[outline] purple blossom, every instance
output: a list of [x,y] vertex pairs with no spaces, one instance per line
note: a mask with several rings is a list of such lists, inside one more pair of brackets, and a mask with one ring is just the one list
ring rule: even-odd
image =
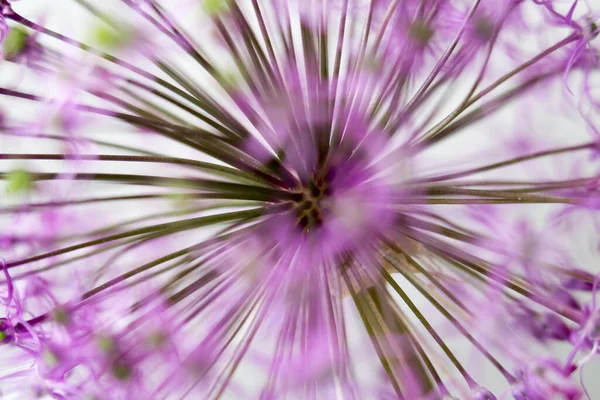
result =
[[569,339],[570,335],[570,329],[566,323],[559,317],[555,314],[551,313],[539,313],[527,308],[521,304],[521,308],[520,312],[516,312],[517,316],[516,326],[527,331],[538,340],[542,341],[550,339],[565,341]]
[[520,400],[541,400],[559,396],[565,399],[574,400],[581,398],[582,394],[581,390],[572,382],[568,378],[569,373],[565,373],[561,365],[555,359],[541,359],[530,362],[520,373],[521,383],[515,386],[512,393],[515,399]]
[[[4,278],[0,280],[0,338],[4,364],[15,368],[0,371],[2,391],[20,397],[135,399],[168,398],[285,398],[494,399],[510,395],[519,400],[578,399],[586,389],[571,379],[597,354],[600,343],[596,267],[580,261],[578,233],[598,242],[598,182],[595,80],[597,15],[575,1],[563,10],[556,1],[344,0],[326,1],[232,0],[169,3],[152,0],[129,0],[83,5],[102,24],[86,38],[71,34],[66,24],[59,31],[0,0],[0,39],[11,49],[0,65],[17,71],[16,78],[0,83],[3,117],[0,121],[0,192],[0,260]],[[504,378],[504,389],[496,394],[484,388],[483,362]],[[565,361],[553,357],[550,341],[570,342],[572,351]],[[592,138],[577,141],[555,124],[555,118],[567,124],[569,133],[584,124]],[[555,99],[555,87],[570,89],[572,97]],[[465,358],[454,339],[470,347]],[[559,136],[565,143],[549,145],[551,136]],[[513,99],[531,106],[509,108]],[[593,224],[573,223],[574,214]],[[488,147],[477,140],[491,136]],[[508,119],[520,121],[512,130]]]
[[[598,284],[600,275],[597,275],[594,280],[592,288],[592,302],[584,308],[582,322],[579,328],[573,332],[570,339],[573,345],[573,348],[566,362],[566,368],[575,367],[581,367],[587,363],[598,351],[598,347],[600,344],[600,309],[598,308],[597,295]],[[579,351],[591,348],[590,354],[577,364],[573,361]]]

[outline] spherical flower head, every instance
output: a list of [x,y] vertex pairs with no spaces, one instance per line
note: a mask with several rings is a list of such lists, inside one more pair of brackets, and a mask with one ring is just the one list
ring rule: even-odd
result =
[[[305,79],[296,67],[290,66],[285,75],[285,87],[257,99],[267,118],[258,122],[259,129],[266,139],[269,146],[275,153],[283,155],[283,166],[290,170],[296,181],[291,188],[290,210],[269,219],[268,228],[272,233],[263,238],[273,240],[273,246],[294,249],[300,247],[325,259],[366,247],[393,224],[396,217],[392,204],[403,192],[401,172],[392,178],[388,161],[381,159],[391,144],[384,134],[372,126],[362,110],[352,103],[354,93],[348,79],[334,82],[338,90],[333,98],[330,83],[319,78],[316,72],[309,72]],[[244,148],[258,160],[266,164],[273,159],[272,151],[252,136],[246,140]],[[250,95],[238,93],[235,99],[250,118],[256,118],[249,99]],[[338,104],[337,120],[332,120],[332,104]],[[408,154],[403,164],[407,171],[411,161]],[[336,138],[329,137],[332,129],[338,130]],[[355,85],[360,86],[363,77],[356,77]],[[342,120],[343,125],[333,127]]]
[[[28,365],[10,377],[26,379],[34,391],[60,398],[318,398],[495,399],[496,395],[478,385],[480,361],[462,358],[447,337],[456,331],[503,377],[517,399],[577,398],[579,391],[568,379],[573,367],[537,357],[536,349],[552,340],[574,340],[572,362],[580,350],[598,346],[595,307],[582,308],[571,290],[595,291],[589,275],[579,273],[562,249],[575,247],[551,223],[538,230],[532,220],[540,208],[567,206],[592,216],[597,182],[580,170],[563,180],[534,175],[523,165],[569,156],[587,167],[590,144],[545,148],[552,125],[543,130],[545,140],[534,140],[535,129],[518,131],[518,146],[499,153],[506,117],[499,122],[493,116],[513,99],[525,99],[551,117],[545,106],[550,102],[531,89],[558,80],[565,69],[591,74],[581,49],[593,43],[596,27],[587,31],[543,0],[532,12],[549,13],[570,32],[529,58],[525,44],[504,45],[536,32],[520,18],[526,1],[394,0],[353,1],[209,0],[196,5],[201,19],[169,2],[142,0],[115,1],[121,8],[108,11],[106,2],[82,3],[98,19],[90,35],[72,38],[9,8],[6,0],[0,0],[4,43],[8,43],[10,67],[24,72],[23,81],[0,87],[0,96],[40,105],[25,117],[9,102],[7,120],[0,128],[2,144],[0,176],[23,204],[0,204],[0,224],[8,213],[9,227],[0,233],[2,251],[7,250],[0,325],[0,342],[22,354]],[[491,137],[491,151],[485,154],[473,140],[457,146],[446,145],[472,127],[474,135]],[[366,358],[375,360],[376,388],[360,370]],[[202,23],[219,36],[216,46],[192,29]],[[522,369],[513,375],[504,362],[518,360]],[[441,166],[438,149],[445,150],[451,162]],[[239,377],[250,367],[253,379],[249,384]],[[513,223],[510,214],[519,207],[524,215]],[[164,39],[168,46],[153,46],[155,36]],[[30,171],[15,163],[24,160],[33,165]]]

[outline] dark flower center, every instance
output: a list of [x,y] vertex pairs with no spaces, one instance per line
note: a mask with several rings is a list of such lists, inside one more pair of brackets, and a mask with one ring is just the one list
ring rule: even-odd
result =
[[474,19],[473,24],[474,32],[477,38],[484,42],[487,42],[492,39],[494,32],[494,25],[492,21],[485,17],[479,17]]
[[297,224],[301,230],[307,233],[316,229],[322,225],[324,216],[327,211],[323,205],[323,201],[331,192],[328,182],[326,178],[319,178],[313,177],[302,189],[299,198],[294,205]]
[[434,32],[431,26],[425,21],[416,21],[410,26],[409,33],[413,40],[415,40],[418,45],[422,47],[425,47],[433,36]]
[[132,372],[131,368],[125,363],[121,361],[115,361],[111,367],[111,371],[114,377],[118,380],[123,381],[127,380],[131,376]]

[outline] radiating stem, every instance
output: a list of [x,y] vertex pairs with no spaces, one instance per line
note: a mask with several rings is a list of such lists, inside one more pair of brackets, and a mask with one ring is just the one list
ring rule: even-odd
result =
[[533,153],[517,157],[507,160],[486,165],[459,172],[444,175],[440,175],[429,178],[423,178],[418,181],[420,182],[435,182],[451,180],[492,170],[505,167],[523,162],[532,160],[553,155],[568,153],[584,150],[592,150],[600,144],[597,142],[589,142],[583,144],[572,146],[562,147]]
[[447,346],[443,340],[416,306],[409,296],[406,293],[391,276],[387,271],[383,270],[380,272],[387,282],[402,299],[423,326],[433,338],[455,367],[465,380],[470,388],[472,388],[476,386],[475,382],[470,375]]
[[514,76],[543,59],[554,52],[578,39],[578,35],[573,33],[557,43],[543,51],[537,55],[501,77],[473,96],[469,96],[464,102],[445,118],[422,136],[428,140],[435,136],[446,127],[468,108],[502,84]]
[[[399,268],[397,262],[386,256],[383,257],[416,288],[443,316],[449,320],[458,331],[472,343],[477,350],[481,352],[508,381],[509,383],[513,383],[517,380],[513,375],[508,372],[496,358],[491,355],[485,347],[471,335],[467,329],[443,307],[441,303],[436,300],[423,286],[420,282],[418,282],[412,274],[408,273],[401,268]],[[403,255],[413,267],[421,267],[409,256],[405,254]],[[456,303],[457,299],[453,295],[452,297]],[[457,304],[461,304],[459,301]],[[422,267],[420,270],[423,271]]]
[[144,234],[163,231],[174,232],[180,232],[191,229],[196,229],[208,225],[231,221],[242,218],[249,217],[258,217],[264,213],[265,208],[258,208],[254,209],[223,214],[219,214],[200,217],[175,222],[171,222],[149,226],[96,239],[31,257],[7,263],[7,268],[11,268],[74,251],[97,245]]

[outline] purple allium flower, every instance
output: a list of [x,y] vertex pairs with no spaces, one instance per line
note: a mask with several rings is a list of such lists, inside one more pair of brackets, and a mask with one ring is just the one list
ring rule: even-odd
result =
[[[599,353],[600,315],[596,302],[600,245],[598,46],[598,12],[583,1],[525,0],[203,0],[113,0],[109,2],[76,1],[67,22],[55,23],[58,5],[39,18],[34,0],[0,1],[0,179],[0,304],[1,392],[15,398],[104,399],[238,398],[243,399],[497,399],[578,399],[589,391],[574,378]],[[566,360],[558,357],[557,344],[570,349]]]

